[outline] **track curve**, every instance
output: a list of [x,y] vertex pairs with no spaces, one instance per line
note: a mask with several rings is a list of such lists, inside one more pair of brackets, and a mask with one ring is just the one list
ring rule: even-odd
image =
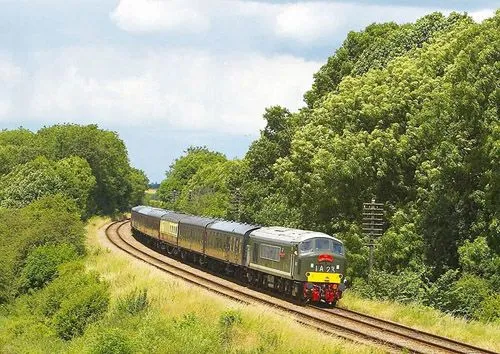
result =
[[313,306],[307,307],[298,306],[289,302],[249,288],[192,267],[165,256],[145,246],[133,238],[128,220],[110,223],[106,229],[106,235],[110,242],[123,251],[165,272],[220,295],[248,304],[263,304],[292,315],[296,321],[314,329],[363,344],[380,346],[390,352],[437,353],[476,353],[495,354],[495,352],[418,330],[393,322],[380,319],[375,317],[344,309],[324,309]]

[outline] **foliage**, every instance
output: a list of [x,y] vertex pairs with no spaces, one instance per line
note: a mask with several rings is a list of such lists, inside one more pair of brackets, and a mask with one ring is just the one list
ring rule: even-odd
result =
[[40,246],[31,251],[26,259],[26,260],[20,275],[19,284],[21,291],[25,292],[29,290],[35,290],[43,287],[58,275],[58,266],[64,263],[77,259],[77,254],[74,247],[68,244],[60,244],[58,245],[52,245]]
[[479,307],[474,311],[474,317],[484,322],[491,322],[495,321],[500,323],[500,294],[496,293],[491,295],[482,301]]
[[82,215],[89,215],[88,204],[96,182],[89,165],[85,160],[77,157],[70,157],[56,162],[48,160],[44,157],[39,157],[25,164],[14,167],[10,173],[0,178],[0,182],[2,186],[0,190],[0,205],[9,208],[21,208],[42,197],[59,193],[67,196],[76,202]]
[[[491,318],[479,314],[481,308],[491,308],[499,289],[500,225],[500,122],[499,118],[500,76],[500,10],[494,16],[478,24],[466,15],[453,13],[447,16],[437,13],[426,16],[411,24],[374,24],[359,32],[351,32],[343,44],[314,77],[313,87],[305,95],[306,107],[294,113],[278,106],[267,108],[264,114],[266,125],[258,140],[252,143],[235,176],[226,176],[218,161],[197,159],[196,169],[187,174],[181,163],[172,165],[163,186],[175,185],[179,192],[185,184],[191,192],[211,184],[216,170],[220,181],[228,181],[229,188],[223,193],[239,189],[239,215],[243,221],[311,229],[337,235],[344,241],[348,250],[348,276],[357,280],[358,291],[367,296],[404,301],[414,300],[466,318]],[[374,262],[375,272],[368,277],[366,239],[362,232],[362,204],[374,198],[385,203],[387,230],[377,242]],[[216,215],[236,216],[230,211],[234,206],[227,198],[210,200],[209,205],[220,203]],[[185,189],[175,207],[197,213],[203,211],[185,201]],[[174,188],[165,189],[164,202]],[[190,178],[198,171],[204,171],[195,178]]]
[[52,327],[60,338],[67,340],[82,334],[85,328],[102,317],[107,309],[109,302],[109,295],[106,283],[101,282],[97,274],[90,273],[86,273],[81,263],[70,263],[61,268],[61,275],[38,293],[28,300],[35,309],[36,313]]
[[403,303],[422,302],[426,297],[426,287],[424,283],[421,279],[421,275],[413,272],[406,271],[397,275],[392,274],[381,271],[373,271],[369,276],[366,281],[359,280],[359,283],[354,285],[357,292],[366,298],[385,300],[395,300]]
[[130,354],[134,352],[132,345],[128,339],[126,335],[119,330],[115,329],[105,329],[98,337],[97,341],[92,345],[90,352],[93,354]]
[[372,24],[360,32],[350,32],[343,44],[321,69],[314,76],[314,82],[311,90],[304,95],[304,99],[311,109],[315,104],[331,92],[335,92],[342,80],[348,76],[357,76],[365,73],[372,69],[384,69],[390,61],[421,47],[443,32],[450,29],[459,21],[471,21],[467,17],[453,12],[448,18],[439,13],[432,13],[420,19],[414,24],[407,24],[399,25],[394,23]]
[[5,130],[0,131],[0,175],[8,174],[15,166],[24,164],[34,159],[38,155],[37,150],[33,143],[35,136],[32,132],[26,129],[21,128],[13,131]]
[[133,207],[134,206],[143,204],[144,194],[148,188],[148,184],[149,180],[143,171],[135,168],[131,168],[130,173],[131,192],[130,196],[129,205]]
[[85,250],[83,238],[83,224],[80,219],[75,203],[61,195],[55,195],[42,198],[21,209],[15,210],[0,210],[0,258],[2,266],[2,276],[0,276],[0,303],[7,302],[15,296],[18,288],[17,280],[21,275],[28,256],[37,247],[44,246],[71,245],[77,254],[83,254]]
[[97,212],[110,214],[116,211],[122,211],[139,202],[147,186],[148,181],[144,173],[130,166],[125,146],[116,133],[99,129],[96,125],[83,126],[72,124],[64,124],[41,129],[36,134],[22,128],[12,131],[0,131],[0,206],[19,208],[43,196],[60,192],[75,199],[81,210],[82,217],[86,218]]
[[[166,177],[162,182],[157,192],[159,199],[163,202],[167,208],[176,210],[181,209],[188,211],[197,212],[201,214],[217,214],[221,208],[227,207],[227,200],[224,206],[224,199],[228,198],[224,194],[225,190],[219,191],[219,189],[224,188],[224,180],[227,176],[225,169],[230,168],[224,155],[210,151],[204,147],[191,147],[186,150],[185,155],[179,158],[171,165]],[[192,203],[194,198],[198,203]],[[223,205],[217,205],[222,202]]]
[[96,187],[93,192],[94,209],[92,211],[111,213],[117,210],[123,210],[128,206],[131,191],[130,169],[126,148],[123,141],[119,139],[116,133],[99,129],[96,125],[85,126],[66,124],[41,129],[37,134],[37,141],[39,148],[43,155],[55,160],[59,160],[71,156],[77,156],[85,159],[91,168],[96,180]]
[[133,315],[137,314],[143,311],[149,307],[149,302],[147,293],[147,289],[137,290],[137,289],[123,298],[119,298],[117,306],[119,311]]

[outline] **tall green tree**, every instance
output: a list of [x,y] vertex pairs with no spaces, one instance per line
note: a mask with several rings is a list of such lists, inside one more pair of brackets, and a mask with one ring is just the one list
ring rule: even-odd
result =
[[82,216],[89,216],[91,211],[89,206],[96,183],[90,167],[86,160],[73,156],[55,162],[41,156],[28,163],[16,166],[9,174],[0,177],[0,205],[4,207],[17,208],[21,208],[42,197],[57,194],[62,194],[74,200],[78,206]]
[[86,160],[91,168],[96,180],[96,186],[93,192],[93,198],[94,204],[93,212],[111,213],[117,210],[123,210],[128,207],[132,188],[130,178],[130,167],[126,148],[123,142],[115,132],[101,130],[95,125],[84,126],[69,124],[64,125],[57,125],[42,129],[37,134],[37,140],[39,151],[50,159],[57,160],[72,156],[77,156]]
[[132,191],[131,190],[129,205],[133,207],[134,206],[142,204],[144,197],[144,193],[148,188],[149,181],[147,177],[143,171],[135,168],[131,168],[130,173],[130,180]]
[[[189,147],[185,152],[185,154],[179,158],[171,165],[169,170],[166,173],[166,177],[161,183],[157,193],[159,198],[169,208],[177,209],[180,201],[179,197],[181,196],[189,181],[199,170],[206,166],[217,164],[220,162],[225,162],[226,158],[223,154],[210,151],[205,147]],[[184,194],[186,196],[189,189]]]

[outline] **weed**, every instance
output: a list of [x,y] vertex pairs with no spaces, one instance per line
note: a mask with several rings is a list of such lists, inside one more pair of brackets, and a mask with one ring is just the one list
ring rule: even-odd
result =
[[119,311],[124,312],[133,315],[137,314],[147,309],[150,303],[148,299],[148,293],[147,289],[138,290],[136,289],[123,298],[119,298],[117,307]]

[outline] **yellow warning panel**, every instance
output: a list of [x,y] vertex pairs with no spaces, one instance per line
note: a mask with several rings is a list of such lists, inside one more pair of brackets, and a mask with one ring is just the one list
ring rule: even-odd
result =
[[313,272],[307,272],[306,274],[307,280],[308,282],[321,283],[334,283],[341,284],[342,274],[338,273]]

